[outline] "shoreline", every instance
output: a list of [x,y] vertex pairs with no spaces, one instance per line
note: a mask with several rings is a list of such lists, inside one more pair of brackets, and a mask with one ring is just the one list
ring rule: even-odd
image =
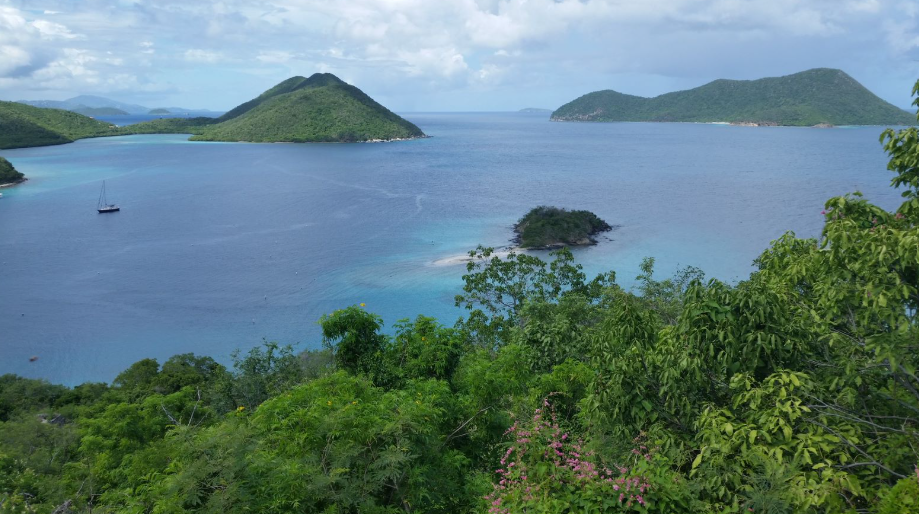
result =
[[773,122],[740,122],[718,121],[664,121],[646,120],[642,121],[620,120],[614,120],[604,121],[600,120],[566,119],[554,118],[550,117],[549,122],[576,123],[628,123],[679,124],[713,125],[726,126],[763,127],[806,128],[817,128],[821,129],[834,128],[865,127],[881,127],[890,128],[919,126],[919,124],[915,125],[898,125],[884,124],[862,125],[836,125],[825,123],[821,123],[814,125],[786,125]]
[[5,188],[13,187],[22,184],[30,179],[26,178],[28,177],[23,177],[23,178],[15,182],[0,184],[0,189]]
[[[439,267],[454,266],[471,262],[478,260],[467,252],[459,255],[453,255],[428,262],[429,266]],[[511,253],[519,254],[528,252],[527,250],[516,246],[504,246],[495,248],[490,257],[498,257],[502,259],[506,258]]]

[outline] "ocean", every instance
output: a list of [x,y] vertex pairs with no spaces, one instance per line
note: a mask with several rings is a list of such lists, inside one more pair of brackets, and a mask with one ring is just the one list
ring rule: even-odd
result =
[[[735,282],[749,275],[755,258],[786,230],[804,237],[820,236],[823,203],[830,197],[856,191],[889,210],[900,204],[878,140],[882,127],[822,129],[650,123],[552,123],[542,113],[408,113],[404,116],[433,137],[406,142],[367,144],[265,144],[188,142],[183,135],[146,135],[82,140],[68,145],[1,151],[30,181],[4,190],[0,205],[0,374],[11,373],[72,385],[87,381],[109,381],[133,362],[149,356],[162,361],[177,353],[207,354],[226,364],[233,349],[245,351],[268,339],[303,349],[320,347],[319,316],[361,302],[390,326],[398,320],[428,314],[451,326],[464,312],[453,304],[466,268],[455,259],[479,245],[501,247],[510,244],[513,223],[537,204],[591,210],[619,229],[602,235],[598,245],[574,250],[589,275],[614,269],[621,284],[630,287],[643,257],[655,257],[660,278],[687,264],[701,267],[709,277]],[[110,199],[122,207],[119,213],[100,215],[94,210],[103,179]]]

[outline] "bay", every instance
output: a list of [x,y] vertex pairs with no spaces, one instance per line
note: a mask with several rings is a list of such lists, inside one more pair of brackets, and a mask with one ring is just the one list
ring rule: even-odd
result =
[[[242,144],[190,142],[182,135],[135,136],[84,140],[61,146],[3,151],[3,155],[31,179],[23,185],[3,190],[0,210],[0,371],[67,384],[110,380],[132,363],[148,356],[162,361],[178,352],[211,355],[226,364],[233,349],[248,350],[265,339],[312,349],[320,346],[319,316],[362,301],[388,324],[425,313],[450,326],[463,312],[452,304],[462,286],[463,264],[446,264],[478,245],[509,245],[512,223],[532,207],[544,204],[590,210],[620,228],[574,254],[590,274],[615,269],[622,285],[630,286],[643,256],[654,256],[661,277],[684,265],[700,266],[708,276],[734,282],[748,275],[757,256],[786,229],[811,238],[820,234],[823,204],[829,197],[859,190],[871,201],[891,210],[900,204],[899,193],[889,187],[891,175],[877,140],[881,127],[818,129],[777,127],[759,128],[693,124],[589,124],[548,122],[544,114],[498,113],[417,113],[404,116],[433,137],[409,142],[373,144]],[[120,213],[100,216],[94,209],[103,179],[110,199],[122,206]]]

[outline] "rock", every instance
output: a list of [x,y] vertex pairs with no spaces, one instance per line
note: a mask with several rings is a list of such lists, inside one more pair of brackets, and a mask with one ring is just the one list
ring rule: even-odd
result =
[[63,416],[59,414],[40,414],[36,416],[40,422],[44,424],[51,424],[57,426],[62,426],[69,421]]

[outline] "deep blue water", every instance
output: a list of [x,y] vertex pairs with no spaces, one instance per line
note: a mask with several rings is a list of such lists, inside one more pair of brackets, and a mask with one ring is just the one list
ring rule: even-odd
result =
[[[463,265],[435,265],[436,261],[462,254],[478,245],[508,245],[513,222],[533,206],[544,204],[589,209],[619,228],[596,246],[575,251],[589,272],[616,270],[621,282],[629,285],[643,256],[655,256],[662,276],[687,263],[702,267],[708,275],[731,281],[745,278],[755,257],[787,229],[806,237],[819,235],[825,199],[856,190],[888,209],[899,204],[874,127],[834,129],[757,128],[686,124],[585,124],[548,122],[543,114],[406,114],[433,138],[401,143],[371,144],[241,144],[189,142],[175,135],[90,139],[62,146],[6,151],[2,153],[32,180],[3,192],[0,209],[0,370],[69,384],[108,379],[144,356],[163,359],[183,351],[211,355],[225,362],[233,349],[256,346],[265,338],[306,348],[320,346],[318,319],[323,313],[363,301],[388,324],[424,313],[451,325],[461,313],[452,303],[462,286]],[[94,212],[102,179],[122,211],[108,216]]]

